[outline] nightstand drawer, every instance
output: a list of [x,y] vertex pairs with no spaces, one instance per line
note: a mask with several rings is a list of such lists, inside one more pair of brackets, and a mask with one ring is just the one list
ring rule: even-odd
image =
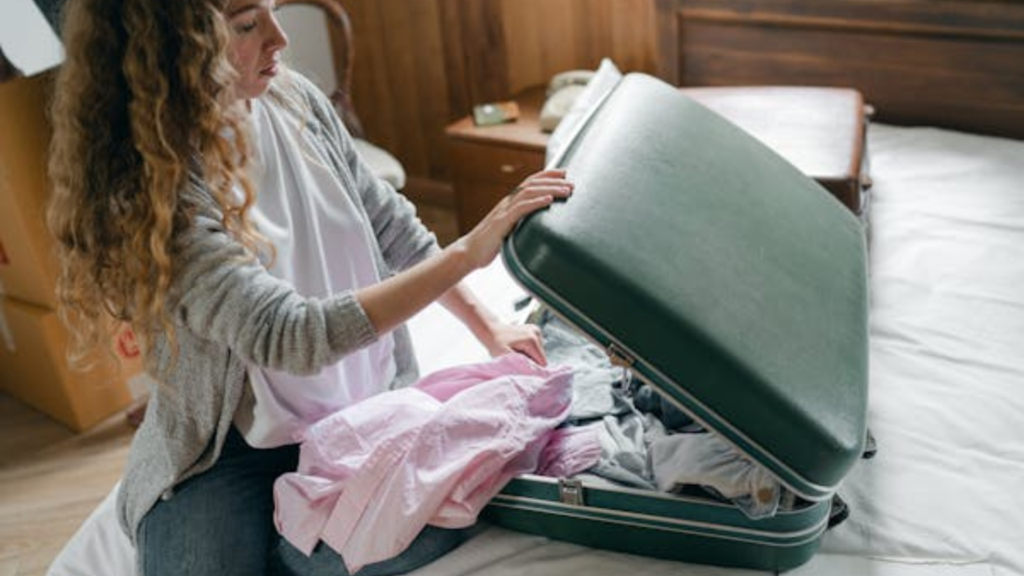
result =
[[526,177],[542,169],[544,161],[544,152],[523,150],[453,140],[451,149],[453,165],[453,175],[457,185],[461,183],[484,183],[490,185],[505,184],[510,188],[518,184]]

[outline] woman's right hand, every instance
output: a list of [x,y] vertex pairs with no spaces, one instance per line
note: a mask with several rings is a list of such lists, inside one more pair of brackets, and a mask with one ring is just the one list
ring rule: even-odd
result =
[[359,289],[355,295],[377,333],[384,333],[391,330],[457,286],[467,274],[490,263],[497,255],[504,238],[523,216],[551,204],[555,199],[569,197],[574,186],[565,179],[565,170],[550,170],[536,173],[526,179],[494,207],[473,230],[439,253],[379,283]]
[[497,256],[504,238],[522,217],[551,204],[556,198],[566,198],[572,193],[573,184],[566,179],[566,172],[562,169],[540,171],[528,177],[508,195],[500,201],[470,232],[457,241],[463,244],[468,262],[474,269],[486,266]]

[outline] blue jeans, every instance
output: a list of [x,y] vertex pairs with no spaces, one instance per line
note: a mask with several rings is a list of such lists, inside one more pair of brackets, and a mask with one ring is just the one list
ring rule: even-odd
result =
[[[273,523],[273,484],[278,475],[297,469],[298,446],[289,446],[266,450],[250,448],[236,430],[232,429],[227,437],[219,459],[213,468],[178,485],[169,498],[158,501],[142,520],[137,533],[138,576],[164,576],[177,575],[202,576],[349,576],[341,557],[321,542],[309,557],[296,549],[277,533]],[[366,566],[358,572],[358,576],[383,576],[406,573],[428,563],[454,548],[468,537],[469,530],[448,530],[427,526],[404,553],[393,559]]]

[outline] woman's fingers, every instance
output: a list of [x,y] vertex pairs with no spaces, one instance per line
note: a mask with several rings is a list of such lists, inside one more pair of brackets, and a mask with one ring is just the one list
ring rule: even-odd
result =
[[527,180],[518,186],[511,192],[510,197],[514,200],[535,198],[545,196],[551,196],[559,198],[566,198],[571,194],[574,187],[572,183],[564,180],[542,178],[533,181]]
[[517,204],[525,202],[529,202],[539,199],[547,199],[554,200],[555,198],[564,199],[571,195],[571,189],[548,187],[541,188],[525,188],[509,200],[513,204]]
[[555,197],[551,194],[531,195],[522,194],[522,197],[513,200],[508,210],[507,214],[509,218],[509,229],[505,231],[502,235],[508,232],[516,222],[531,213],[547,206],[553,203]]
[[567,172],[565,169],[558,168],[560,169],[552,169],[539,171],[528,176],[525,180],[530,180],[538,178],[549,178],[564,179]]
[[509,211],[509,216],[516,221],[531,212],[551,204],[556,198],[563,199],[571,195],[573,190],[573,184],[563,179],[550,177],[550,175],[564,174],[564,171],[543,171],[540,176],[528,178],[511,192],[506,201]]
[[572,185],[565,179],[542,177],[544,178],[537,178],[524,180],[516,189],[522,189],[528,186],[530,187],[537,186],[557,186]]
[[531,340],[522,341],[513,346],[514,350],[525,355],[541,366],[546,366],[547,362],[546,355],[543,349],[542,343],[538,340],[529,339]]
[[466,236],[466,240],[472,265],[479,267],[491,261],[500,249],[502,240],[512,229],[520,219],[533,212],[549,205],[556,199],[564,199],[572,194],[573,185],[564,179],[565,170],[549,170],[540,172],[525,180],[498,203],[492,211]]
[[525,186],[517,187],[513,194],[521,194],[527,191],[542,195],[547,194],[559,196],[566,196],[573,190],[573,186],[569,183],[564,181],[560,182],[554,181],[550,182],[546,181],[542,183],[532,183]]
[[553,170],[548,170],[537,172],[528,176],[517,186],[515,190],[520,190],[529,186],[535,185],[555,185],[567,183],[565,179],[566,173],[565,169],[557,169]]
[[528,324],[520,325],[502,325],[496,334],[495,349],[491,353],[496,356],[504,353],[513,352],[523,354],[541,366],[547,365],[546,353],[544,353],[542,336],[540,331],[536,326]]

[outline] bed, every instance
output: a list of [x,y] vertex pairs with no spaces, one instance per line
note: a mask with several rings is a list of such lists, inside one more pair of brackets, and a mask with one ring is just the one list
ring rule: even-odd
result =
[[[871,380],[868,423],[880,446],[876,458],[860,462],[838,491],[852,509],[848,520],[825,535],[819,554],[790,575],[960,576],[1024,575],[1024,435],[1020,424],[1024,418],[1024,198],[1024,140],[1024,107],[1024,78],[1018,68],[1024,54],[1024,6],[1010,2],[989,2],[976,10],[961,2],[830,2],[795,19],[785,15],[801,3],[795,0],[762,1],[757,11],[741,0],[658,0],[662,75],[679,84],[828,84],[857,86],[878,110],[878,121],[869,127],[868,140],[873,186],[869,228]],[[457,550],[414,573],[418,576],[509,576],[584,573],[591,575],[738,575],[750,572],[656,560],[596,550],[489,527]],[[952,99],[948,73],[889,74],[882,84],[841,52],[807,48],[835,74],[807,77],[807,66],[777,66],[768,79],[761,78],[772,51],[762,49],[760,65],[749,65],[751,51],[714,49],[694,45],[715,38],[715,27],[729,29],[736,47],[758,41],[776,46],[772,33],[787,33],[787,21],[816,42],[829,38],[872,43],[876,32],[892,47],[904,42],[920,55],[936,49],[976,83],[958,88],[970,99]],[[112,490],[50,567],[50,576],[132,576],[132,552],[116,523]],[[435,305],[413,319],[411,326],[423,372],[484,358],[485,353],[468,332]],[[498,261],[468,278],[471,284],[505,319],[520,319],[513,305],[523,294]],[[810,63],[790,46],[782,61]],[[906,127],[894,123],[924,124],[941,127]],[[917,13],[925,3],[935,10]],[[904,63],[916,58],[904,50]]]
[[[1020,425],[1024,401],[1024,252],[1024,142],[939,129],[873,125],[869,132],[874,183],[870,233],[871,275],[871,380],[869,424],[880,444],[876,459],[861,462],[839,490],[852,509],[850,519],[826,535],[818,556],[792,574],[830,574],[1007,576],[1024,573],[1024,437]],[[742,574],[736,571],[662,561],[593,550],[491,527],[453,553],[415,573],[419,576],[554,574]],[[131,551],[115,520],[112,492],[80,529],[50,569],[50,576],[96,575],[131,576]],[[414,319],[411,325],[424,372],[485,357],[485,352],[445,310],[432,307]],[[513,303],[523,294],[498,262],[470,277],[471,284],[507,318],[516,319]]]

